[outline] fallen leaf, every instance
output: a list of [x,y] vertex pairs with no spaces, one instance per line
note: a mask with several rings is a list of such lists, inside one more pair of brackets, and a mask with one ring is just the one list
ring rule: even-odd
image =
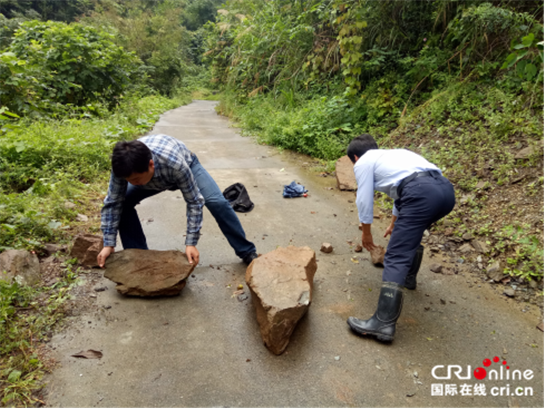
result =
[[285,168],[281,168],[283,169],[280,169],[280,172],[284,172]]
[[432,337],[428,337],[426,338],[428,341],[432,341],[434,339]]
[[75,354],[71,355],[72,357],[90,359],[99,359],[103,356],[102,352],[90,349],[90,350],[85,351],[81,351]]
[[356,258],[351,258],[351,261],[354,263],[359,264],[359,260],[355,259]]
[[244,288],[242,284],[239,284],[237,287],[239,290]]

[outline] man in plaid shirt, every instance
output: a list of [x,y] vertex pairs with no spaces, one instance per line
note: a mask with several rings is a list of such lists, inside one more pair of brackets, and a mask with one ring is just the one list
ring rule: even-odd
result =
[[103,268],[107,257],[114,252],[118,230],[124,248],[148,249],[145,236],[135,208],[143,199],[153,196],[163,191],[180,189],[187,204],[187,217],[186,254],[190,263],[199,264],[199,253],[196,247],[199,239],[203,216],[203,204],[207,207],[216,220],[220,228],[237,255],[247,264],[257,257],[255,245],[247,240],[239,219],[213,179],[199,162],[198,158],[180,141],[167,135],[151,135],[132,141],[118,142],[114,148],[112,158],[112,170],[108,193],[101,213],[104,247],[97,257],[98,265]]

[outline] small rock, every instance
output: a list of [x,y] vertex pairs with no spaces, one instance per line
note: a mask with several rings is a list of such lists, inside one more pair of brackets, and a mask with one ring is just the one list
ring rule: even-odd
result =
[[76,237],[70,253],[71,256],[77,258],[79,262],[83,265],[94,266],[97,264],[97,257],[99,253],[103,248],[102,237],[95,235],[87,234],[83,234]]
[[485,254],[490,252],[489,248],[486,243],[480,241],[474,240],[473,239],[472,244],[476,251],[482,254]]
[[477,260],[478,263],[482,263],[483,259],[482,260],[482,256],[479,255],[476,260]]
[[504,289],[504,294],[509,297],[514,297],[515,295],[515,290],[513,288],[507,287],[508,288]]
[[473,239],[473,237],[471,233],[466,233],[462,235],[463,240],[464,240],[468,241]]
[[527,159],[533,155],[535,151],[535,149],[532,145],[528,147],[521,150],[515,155],[515,159]]
[[379,245],[377,245],[370,253],[371,255],[372,263],[376,265],[383,265],[384,261],[384,257],[386,252],[385,248]]
[[341,357],[339,356],[335,356],[334,360],[335,358],[335,361],[340,361]]
[[244,300],[248,299],[248,295],[244,294],[241,294],[237,296],[237,300],[240,302],[244,301]]
[[466,254],[471,252],[475,249],[470,245],[472,244],[467,243],[463,245],[457,250],[463,254]]
[[322,243],[320,251],[324,253],[331,253],[333,250],[333,248],[331,244],[329,243]]
[[73,209],[77,206],[75,204],[69,201],[67,201],[64,203],[64,207],[67,209]]
[[537,281],[533,280],[529,282],[529,286],[533,289],[535,289],[539,286],[538,285]]
[[60,245],[49,243],[48,243],[44,245],[44,249],[45,253],[49,256],[61,251],[65,251],[65,247]]
[[487,276],[491,279],[492,279],[496,282],[498,282],[502,280],[504,276],[503,272],[501,269],[499,262],[496,262],[491,265],[487,267],[486,272]]
[[107,290],[109,288],[105,286],[97,286],[99,287],[95,287],[94,290],[96,292],[102,292]]
[[475,197],[472,195],[464,195],[460,200],[460,204],[466,204],[471,198],[471,200]]
[[446,269],[443,269],[442,274],[445,275],[454,275],[455,273],[452,269],[448,268],[444,268]]
[[429,270],[435,273],[441,273],[442,271],[443,266],[441,264],[437,263],[432,263],[429,268],[431,269]]
[[441,304],[446,305],[446,301],[444,299],[440,299]]
[[486,185],[486,181],[479,181],[475,187],[477,189],[481,189]]
[[362,252],[363,248],[361,245],[357,245],[354,251],[360,253],[358,252]]
[[76,221],[81,222],[87,222],[89,220],[87,216],[82,214],[78,214],[76,217]]

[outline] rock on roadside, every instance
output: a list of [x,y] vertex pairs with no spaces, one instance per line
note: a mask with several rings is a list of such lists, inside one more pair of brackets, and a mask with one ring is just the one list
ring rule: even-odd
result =
[[10,282],[14,280],[25,285],[34,285],[40,283],[40,264],[37,256],[25,250],[6,250],[0,254],[0,279]]
[[106,269],[104,276],[118,284],[116,288],[118,292],[124,295],[145,297],[168,296],[178,295],[186,285],[186,279],[194,269],[195,265],[190,265],[184,253],[177,251],[164,251],[133,249],[129,249],[114,253],[108,257],[105,265]]
[[333,248],[331,244],[329,243],[322,243],[320,251],[324,253],[331,253],[333,250]]
[[290,246],[286,248],[280,247],[273,251],[264,255],[253,261],[246,271],[246,282],[251,292],[263,341],[267,348],[273,353],[278,355],[283,353],[287,347],[290,337],[298,322],[308,310],[312,300],[313,280],[317,267],[315,252],[308,247],[298,247]]
[[357,185],[355,177],[353,168],[354,166],[347,155],[345,155],[339,159],[336,163],[336,169],[337,187],[341,190],[348,190],[350,191],[357,190]]
[[97,257],[99,253],[103,248],[103,244],[102,237],[96,235],[86,234],[76,236],[70,255],[73,257],[77,258],[80,264],[87,266],[97,266]]

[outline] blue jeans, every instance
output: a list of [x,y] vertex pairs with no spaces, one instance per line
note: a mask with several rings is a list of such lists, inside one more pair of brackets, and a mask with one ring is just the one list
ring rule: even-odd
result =
[[387,249],[384,260],[383,282],[395,282],[403,286],[417,249],[421,242],[423,233],[432,224],[451,212],[455,204],[454,188],[446,178],[438,174],[434,176],[428,176],[415,179],[405,185],[400,198],[394,202],[399,212]]
[[[217,184],[196,158],[191,165],[191,171],[198,187],[205,201],[205,205],[213,216],[221,230],[238,257],[243,258],[256,251],[254,244],[246,239],[245,233],[239,219],[229,203],[224,197]],[[135,206],[145,199],[161,192],[157,190],[148,190],[138,186],[133,186],[129,182],[119,226],[119,231],[122,243],[124,249],[134,248],[143,249],[148,249],[146,240]]]

